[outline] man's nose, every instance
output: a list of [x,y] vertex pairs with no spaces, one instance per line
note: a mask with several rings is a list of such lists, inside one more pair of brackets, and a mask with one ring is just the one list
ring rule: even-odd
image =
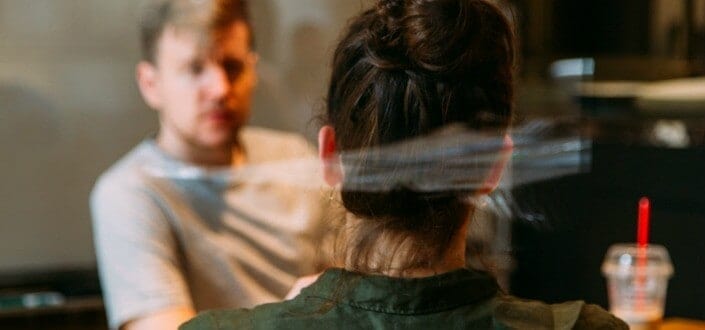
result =
[[209,66],[208,70],[208,74],[206,80],[208,95],[213,98],[219,98],[224,96],[228,94],[230,90],[231,86],[231,82],[226,70],[222,66],[213,64]]

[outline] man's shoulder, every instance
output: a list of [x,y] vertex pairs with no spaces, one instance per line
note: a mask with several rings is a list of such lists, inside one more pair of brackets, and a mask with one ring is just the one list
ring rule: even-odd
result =
[[242,129],[241,134],[242,138],[254,142],[266,142],[270,141],[282,144],[292,144],[307,143],[304,137],[298,133],[287,131],[278,130],[256,126],[247,126]]
[[99,191],[117,189],[127,189],[129,186],[135,188],[146,185],[147,177],[145,173],[144,165],[149,162],[150,154],[150,150],[149,141],[144,141],[134,147],[106,170],[98,177],[93,188],[93,195]]
[[275,160],[284,158],[288,158],[308,156],[315,154],[315,148],[301,135],[297,133],[282,131],[259,127],[248,126],[243,129],[241,133],[241,139],[248,153],[253,153],[264,161]]

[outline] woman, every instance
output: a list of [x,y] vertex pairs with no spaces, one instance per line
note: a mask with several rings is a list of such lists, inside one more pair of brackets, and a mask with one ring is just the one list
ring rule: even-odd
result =
[[[339,255],[342,268],[329,270],[292,300],[244,310],[209,312],[184,325],[182,329],[369,329],[503,328],[520,329],[627,329],[625,324],[597,306],[576,302],[553,305],[517,299],[502,293],[490,275],[465,268],[465,239],[473,208],[468,200],[491,189],[499,178],[504,158],[499,156],[494,170],[488,171],[486,181],[472,191],[451,185],[444,189],[429,189],[399,178],[408,162],[385,161],[375,150],[392,145],[402,149],[399,155],[417,152],[418,144],[405,145],[401,142],[429,135],[447,126],[499,131],[502,137],[509,126],[513,110],[514,35],[508,21],[495,6],[483,0],[380,0],[375,8],[366,11],[355,18],[336,49],[328,97],[326,122],[319,134],[320,155],[324,163],[324,177],[331,186],[341,184],[341,199],[347,213],[341,226],[343,237]],[[362,179],[383,167],[389,171],[382,183]],[[446,165],[442,156],[423,168],[442,168]],[[505,149],[512,145],[506,140]]]

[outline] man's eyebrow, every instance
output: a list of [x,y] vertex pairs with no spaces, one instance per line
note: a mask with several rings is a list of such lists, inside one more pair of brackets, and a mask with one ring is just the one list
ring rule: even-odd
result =
[[208,57],[207,53],[203,51],[192,51],[187,54],[183,54],[183,55],[177,57],[177,61],[178,61],[183,65],[188,65],[192,64],[197,61],[203,61],[207,59]]
[[223,56],[219,58],[216,59],[220,62],[229,63],[237,63],[242,64],[244,65],[246,61],[244,58],[237,56]]
[[179,68],[183,68],[186,69],[190,68],[193,64],[201,60],[198,56],[185,56],[177,59]]

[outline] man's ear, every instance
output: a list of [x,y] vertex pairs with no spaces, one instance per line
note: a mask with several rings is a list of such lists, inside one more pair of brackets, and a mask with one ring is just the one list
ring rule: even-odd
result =
[[342,182],[343,177],[341,164],[337,152],[337,148],[335,140],[335,132],[332,126],[326,125],[319,130],[318,138],[319,150],[319,157],[323,166],[323,178],[330,186],[334,186]]
[[514,146],[513,141],[509,135],[505,133],[503,146],[500,152],[499,158],[495,163],[490,170],[487,178],[484,182],[481,188],[477,193],[484,194],[488,194],[495,190],[498,186],[508,162],[511,158],[513,151]]
[[253,52],[249,54],[250,58],[248,60],[250,61],[249,65],[251,66],[252,78],[251,76],[252,82],[252,87],[255,88],[259,85],[259,75],[260,77],[259,68],[259,54]]
[[157,75],[157,69],[153,64],[146,61],[140,61],[136,68],[136,78],[139,89],[147,105],[154,109],[160,109],[162,105],[162,99],[158,87],[159,82]]

